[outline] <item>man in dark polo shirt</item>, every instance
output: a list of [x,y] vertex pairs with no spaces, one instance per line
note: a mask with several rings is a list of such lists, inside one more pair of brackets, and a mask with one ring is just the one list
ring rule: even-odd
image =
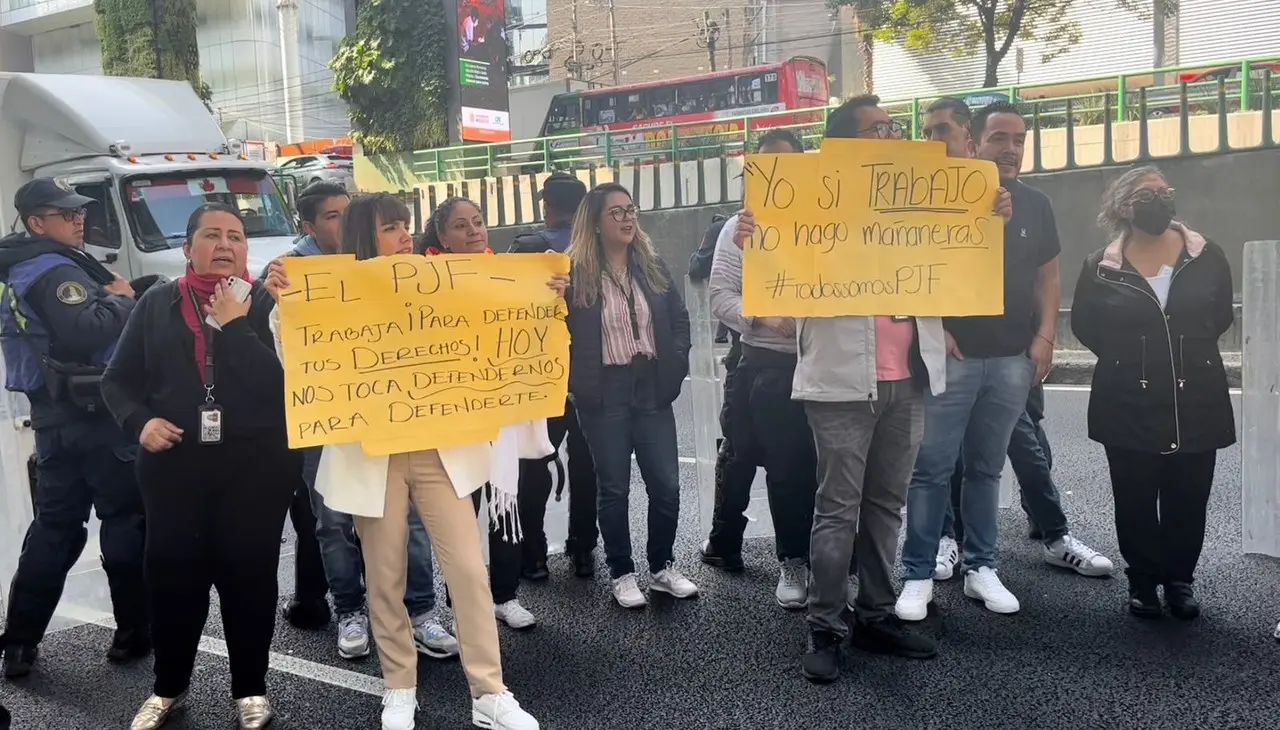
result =
[[961,501],[965,524],[963,564],[965,594],[997,613],[1015,613],[1021,608],[1016,597],[1004,587],[997,573],[998,499],[1000,477],[1013,428],[1025,409],[1030,388],[1043,380],[1051,367],[1060,290],[1059,261],[1060,244],[1052,208],[1046,195],[1018,181],[1027,133],[1026,124],[1016,107],[1002,102],[987,106],[974,115],[970,125],[978,157],[996,162],[1002,184],[1012,196],[1012,216],[1005,225],[1004,315],[950,318],[945,321],[948,351],[946,392],[938,396],[926,395],[926,430],[908,492],[907,535],[903,551],[904,583],[895,611],[902,620],[923,620],[931,597],[938,547],[949,502],[950,480],[963,443],[964,471]]

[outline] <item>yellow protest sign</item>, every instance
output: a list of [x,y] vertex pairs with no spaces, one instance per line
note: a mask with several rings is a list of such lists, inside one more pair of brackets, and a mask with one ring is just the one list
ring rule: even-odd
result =
[[287,418],[291,448],[361,442],[366,453],[380,455],[477,443],[494,438],[502,426],[562,415],[567,392],[569,335],[565,324],[566,304],[546,284],[555,273],[569,273],[568,258],[561,254],[397,256],[358,261],[350,256],[288,257],[284,261],[291,288],[281,295],[281,337],[285,373]]
[[947,157],[941,143],[892,140],[826,139],[817,154],[747,155],[745,166],[745,207],[753,212],[758,229],[744,246],[743,311],[748,316],[824,317],[850,315],[963,316],[1003,314],[1003,221],[992,211],[1000,185],[996,166],[992,162]]

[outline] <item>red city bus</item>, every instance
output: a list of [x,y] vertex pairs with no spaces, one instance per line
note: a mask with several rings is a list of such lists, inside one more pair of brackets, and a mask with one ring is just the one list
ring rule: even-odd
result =
[[809,57],[794,57],[786,61],[669,80],[588,90],[555,95],[542,128],[542,136],[587,135],[550,143],[552,150],[603,147],[605,135],[593,136],[594,132],[611,132],[612,153],[627,156],[652,151],[645,159],[666,159],[671,148],[670,125],[684,125],[677,130],[679,150],[696,153],[699,148],[718,149],[721,134],[739,141],[744,122],[734,117],[769,114],[773,116],[752,122],[752,129],[818,122],[821,113],[789,114],[785,112],[823,107],[829,104],[829,81],[824,61]]

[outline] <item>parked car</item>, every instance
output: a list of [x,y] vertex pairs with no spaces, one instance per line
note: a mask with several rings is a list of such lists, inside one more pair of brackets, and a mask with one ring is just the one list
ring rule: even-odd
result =
[[353,160],[350,155],[332,154],[318,154],[295,157],[278,164],[277,168],[280,173],[288,175],[297,180],[299,186],[304,188],[315,182],[323,181],[341,184],[348,190],[354,192],[356,189],[353,168]]

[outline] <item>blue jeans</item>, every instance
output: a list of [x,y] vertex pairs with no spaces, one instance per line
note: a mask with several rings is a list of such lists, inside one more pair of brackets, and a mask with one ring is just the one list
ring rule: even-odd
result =
[[592,453],[598,480],[598,508],[599,528],[611,577],[615,579],[635,572],[630,535],[629,498],[631,475],[631,456],[633,451],[648,494],[647,545],[646,554],[650,573],[657,573],[673,560],[673,550],[679,516],[680,496],[676,425],[672,405],[654,405],[650,385],[644,375],[633,372],[634,366],[605,366],[602,378],[603,403],[594,407],[578,406],[578,418]]
[[[329,509],[314,488],[319,465],[322,446],[304,449],[304,477],[316,517],[316,533],[336,614],[340,615],[366,611],[366,591],[363,579],[363,558],[352,516]],[[436,599],[430,538],[415,508],[410,504],[409,524],[408,569],[405,604],[410,616],[415,618],[434,611]]]
[[[1042,386],[1037,385],[1030,390],[1025,411],[1020,415],[1012,433],[1007,453],[1019,485],[1021,506],[1034,528],[1040,532],[1042,542],[1048,546],[1069,533],[1067,517],[1061,507],[1059,493],[1052,479],[1052,450],[1042,424],[1044,417],[1044,394]],[[963,474],[963,454],[952,480],[952,499],[944,523],[943,534],[955,538],[958,531],[963,538],[963,510],[959,521],[955,519],[955,508],[960,495],[960,484]]]
[[983,567],[997,568],[999,482],[1014,425],[1023,412],[1034,375],[1034,364],[1025,354],[1007,357],[958,359],[947,358],[947,390],[940,396],[926,394],[924,438],[908,490],[906,539],[902,556],[905,580],[931,579],[934,575],[937,551],[950,498],[950,483],[962,445],[965,468],[962,485],[961,508],[964,520],[963,570],[967,572]]

